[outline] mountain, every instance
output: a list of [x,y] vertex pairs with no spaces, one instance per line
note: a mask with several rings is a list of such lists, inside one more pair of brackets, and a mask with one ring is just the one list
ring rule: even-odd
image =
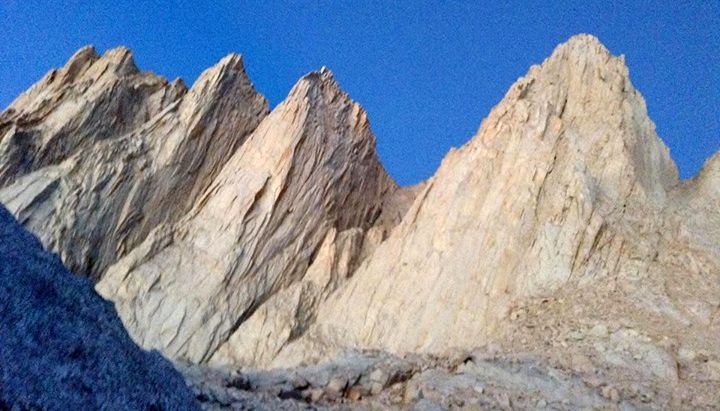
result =
[[181,375],[156,352],[143,352],[131,340],[111,304],[105,301],[95,293],[90,282],[67,271],[56,256],[46,253],[37,239],[21,227],[4,208],[0,206],[0,339],[0,409],[113,409],[122,410],[155,409],[194,410],[198,408]]
[[[176,360],[220,370],[236,367],[297,367],[291,376],[263,375],[250,382],[189,369],[190,381],[208,377],[223,387],[194,386],[197,392],[226,404],[245,391],[275,392],[268,381],[296,382],[297,373],[312,375],[276,396],[342,398],[371,395],[387,406],[421,401],[431,390],[447,408],[470,396],[495,396],[483,405],[537,407],[541,402],[564,409],[600,406],[651,408],[707,408],[716,405],[720,366],[720,288],[720,153],[711,158],[696,178],[682,182],[622,58],[613,56],[594,36],[578,34],[515,83],[465,146],[450,151],[433,177],[414,187],[398,188],[380,164],[366,112],[342,90],[327,67],[305,75],[272,112],[246,76],[239,56],[231,55],[203,74],[190,89],[136,69],[126,49],[111,50],[101,57],[86,48],[15,101],[0,117],[0,200],[67,265],[96,281],[97,292],[112,301],[134,341]],[[320,360],[353,376],[328,377],[325,368],[306,368]],[[376,373],[390,373],[379,389],[374,385]],[[553,391],[562,389],[572,401],[564,403]],[[495,383],[500,391],[477,391]]]
[[[312,300],[328,292],[351,272],[363,248],[373,246],[372,239],[363,240],[382,212],[383,201],[398,189],[381,166],[374,151],[374,140],[364,111],[341,91],[328,70],[307,74],[296,84],[285,101],[268,115],[229,160],[190,212],[174,225],[160,226],[140,245],[108,270],[98,287],[101,294],[115,301],[127,327],[141,345],[161,348],[167,355],[193,361],[206,361],[249,316],[275,294],[304,279],[315,278],[316,287],[304,287],[301,305],[297,309],[304,316],[312,317]],[[336,264],[328,264],[329,254],[340,257]],[[286,313],[297,308],[286,304],[283,309]]]
[[[363,262],[350,279],[320,306],[315,323],[270,364],[285,365],[331,357],[346,347],[389,350],[396,353],[423,352],[446,356],[461,348],[488,347],[511,353],[523,352],[549,359],[577,372],[601,375],[609,381],[635,381],[657,403],[677,409],[688,394],[694,392],[699,404],[718,403],[710,387],[719,382],[718,365],[720,328],[720,222],[718,188],[718,154],[710,159],[696,179],[679,182],[676,168],[648,117],[644,101],[632,85],[622,57],[614,57],[592,36],[576,36],[557,48],[549,58],[516,82],[487,118],[471,141],[448,155],[392,234]],[[621,395],[638,395],[639,388]]]
[[[326,67],[302,78],[281,105],[268,115],[267,101],[254,90],[238,55],[231,54],[203,73],[188,91],[179,79],[171,84],[152,74],[138,71],[128,49],[112,49],[100,57],[90,48],[83,48],[60,70],[53,70],[3,112],[5,134],[0,145],[9,147],[4,161],[5,185],[0,188],[0,200],[31,230],[35,231],[48,249],[59,253],[65,265],[98,282],[98,291],[115,302],[133,337],[145,347],[157,348],[174,358],[207,361],[243,322],[272,295],[306,278],[316,285],[303,284],[303,297],[319,301],[285,301],[284,311],[302,311],[285,326],[300,331],[311,318],[315,306],[352,272],[359,261],[379,243],[408,207],[415,189],[399,189],[380,165],[365,111],[343,92]],[[140,116],[122,116],[106,108],[108,101]],[[148,110],[159,94],[167,95],[178,90],[157,110]],[[146,83],[155,85],[151,93],[134,93]],[[85,119],[89,111],[106,114]],[[26,148],[17,142],[34,142]],[[64,119],[59,127],[55,117]]]
[[39,236],[47,248],[60,254],[65,265],[77,273],[98,280],[109,266],[138,245],[158,225],[175,221],[192,207],[194,201],[207,187],[233,152],[257,126],[268,111],[267,101],[255,91],[246,75],[240,55],[230,55],[203,73],[189,91],[179,79],[170,84],[164,79],[136,68],[127,49],[112,49],[99,58],[92,48],[84,48],[76,53],[63,68],[53,71],[14,102],[0,117],[0,150],[3,160],[0,164],[0,182],[6,182],[0,193],[0,199],[25,225]]
[[578,37],[557,48],[551,57],[517,81],[467,145],[449,154],[391,237],[364,263],[347,286],[333,296],[318,319],[338,331],[338,340],[402,351],[436,351],[482,343],[498,325],[515,299],[547,296],[562,288],[580,288],[630,277],[660,276],[651,266],[659,237],[658,224],[669,201],[669,190],[678,184],[677,171],[647,116],[643,100],[630,83],[622,58],[613,57],[592,37]]

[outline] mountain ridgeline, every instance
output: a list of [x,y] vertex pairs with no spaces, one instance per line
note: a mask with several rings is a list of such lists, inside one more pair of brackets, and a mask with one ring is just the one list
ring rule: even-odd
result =
[[647,113],[644,100],[632,84],[623,57],[613,56],[595,37],[579,34],[556,48],[552,55],[515,82],[466,145],[450,151],[433,177],[413,187],[398,187],[380,163],[366,111],[344,92],[326,67],[302,77],[273,111],[248,79],[241,56],[231,54],[203,73],[191,87],[137,69],[128,49],[118,48],[99,55],[90,47],[81,49],[61,68],[50,72],[0,114],[0,201],[73,271],[94,281],[97,292],[113,302],[134,341],[176,360],[216,367],[290,367],[331,359],[352,350],[451,357],[459,352],[523,353],[558,368],[608,381],[632,381],[636,388],[614,392],[600,382],[584,401],[643,403],[645,394],[656,408],[716,405],[720,366],[720,153],[712,156],[696,178],[680,182],[675,165]]

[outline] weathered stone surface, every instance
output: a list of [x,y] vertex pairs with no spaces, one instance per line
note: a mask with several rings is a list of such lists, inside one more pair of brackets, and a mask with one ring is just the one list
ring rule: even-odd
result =
[[[293,89],[287,99],[272,112],[233,155],[190,212],[175,224],[161,225],[141,244],[110,268],[98,287],[101,294],[115,301],[124,321],[134,338],[144,346],[158,348],[169,356],[196,361],[207,361],[262,304],[268,302],[282,316],[299,317],[299,325],[275,329],[281,339],[267,342],[268,356],[282,346],[283,339],[304,329],[303,316],[312,316],[313,301],[300,301],[291,295],[314,283],[320,284],[307,297],[320,298],[348,275],[362,243],[362,233],[370,228],[381,212],[384,200],[397,189],[378,161],[374,148],[375,144],[364,110],[341,91],[329,71],[325,69],[304,76]],[[333,244],[335,235],[347,244]],[[314,274],[312,268],[319,256],[319,267]],[[267,329],[253,329],[256,334],[268,333]],[[293,285],[309,275],[304,285]],[[257,354],[261,356],[266,348],[259,348]],[[267,343],[246,341],[250,345]]]
[[[129,126],[105,120],[110,110],[100,86],[84,88],[83,75],[113,90],[153,76],[124,68],[103,71],[92,67],[130,67],[114,54],[101,58],[86,50],[20,98],[0,118],[0,162],[0,199],[70,265],[101,279],[97,290],[114,301],[132,336],[145,347],[157,347],[169,356],[217,366],[285,367],[330,359],[349,348],[424,353],[419,366],[436,370],[399,390],[382,383],[384,368],[367,385],[352,383],[354,373],[337,374],[331,389],[303,378],[286,382],[301,399],[324,405],[350,400],[369,407],[402,406],[419,408],[477,407],[574,409],[583,407],[708,408],[717,404],[720,316],[720,153],[709,160],[698,177],[682,182],[648,115],[642,98],[632,85],[622,57],[614,57],[593,36],[575,36],[513,85],[468,144],[448,154],[435,176],[413,188],[398,188],[379,165],[365,112],[340,90],[327,69],[304,76],[272,114],[244,75],[238,58],[230,55],[187,90],[163,81],[133,98],[112,98],[127,115]],[[483,362],[477,375],[456,376],[456,367],[432,361],[476,348],[510,358],[510,363]],[[246,403],[248,389],[205,393],[229,407]],[[260,397],[285,402],[269,388]],[[464,401],[478,388],[484,392],[477,401]],[[551,394],[555,389],[567,394],[567,402]],[[537,389],[542,395],[522,394]]]
[[51,250],[59,253],[64,263],[75,272],[99,279],[108,267],[140,243],[158,224],[174,222],[190,209],[224,164],[267,113],[267,102],[254,89],[245,73],[241,57],[231,54],[202,74],[188,92],[179,80],[169,85],[163,78],[136,70],[128,49],[115,49],[99,59],[91,49],[82,49],[61,69],[52,72],[25,94],[18,98],[2,116],[8,120],[2,127],[9,130],[0,141],[0,147],[8,147],[0,165],[0,181],[15,181],[0,190],[0,200]]
[[349,280],[320,310],[316,331],[329,341],[371,348],[386,348],[397,351],[442,351],[457,346],[465,347],[480,344],[499,326],[514,299],[548,295],[561,288],[578,287],[648,275],[671,275],[661,267],[651,269],[671,189],[679,184],[674,166],[647,116],[643,100],[630,83],[622,58],[613,57],[591,36],[578,36],[556,49],[552,56],[515,84],[482,125],[476,137],[464,147],[449,154],[398,227]]
[[45,252],[38,240],[19,225],[4,207],[0,206],[0,362],[0,409],[107,409],[126,410],[153,409],[192,410],[198,408],[180,374],[157,353],[144,352],[132,342],[111,304],[103,300],[95,293],[90,282],[75,276],[64,268],[58,258]]
[[210,362],[216,365],[228,364],[254,366],[267,366],[288,342],[301,335],[313,322],[317,306],[333,291],[348,278],[357,266],[363,243],[363,231],[358,227],[338,233],[333,228],[329,231],[320,247],[316,257],[301,280],[275,293],[246,320],[235,331],[213,356]]
[[21,176],[45,166],[57,164],[73,154],[80,152],[101,140],[110,139],[131,131],[162,111],[185,94],[187,90],[181,81],[170,83],[164,78],[138,70],[128,49],[120,47],[108,51],[99,57],[93,47],[87,46],[74,54],[63,68],[50,71],[45,77],[16,99],[0,116],[0,156],[3,160],[0,164],[0,186],[4,186]]
[[[718,358],[720,331],[720,256],[718,178],[718,155],[711,158],[697,178],[679,183],[674,165],[648,118],[642,98],[632,86],[622,58],[613,57],[593,36],[578,36],[558,47],[551,57],[519,79],[466,146],[451,152],[395,230],[319,308],[316,321],[303,336],[286,346],[272,362],[276,365],[288,365],[331,357],[345,347],[389,350],[397,353],[418,351],[446,355],[455,347],[499,346],[506,352],[528,351],[552,357],[559,365],[584,373],[606,368],[614,378],[636,384],[618,394],[661,404],[704,407],[718,400],[707,383],[683,377],[683,371],[709,382],[702,364],[676,369],[677,345],[706,350],[710,359]],[[596,336],[590,333],[591,325],[610,324]]]

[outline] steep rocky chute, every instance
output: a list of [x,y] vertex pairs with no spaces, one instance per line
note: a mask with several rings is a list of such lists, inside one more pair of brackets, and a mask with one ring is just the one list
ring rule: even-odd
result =
[[267,102],[255,90],[246,75],[240,56],[231,54],[202,74],[188,92],[180,79],[172,83],[150,73],[138,71],[127,48],[114,49],[99,58],[92,48],[83,48],[62,69],[54,70],[19,98],[2,114],[0,128],[2,159],[0,163],[0,184],[11,182],[0,190],[0,200],[51,250],[59,253],[66,266],[78,273],[99,279],[110,265],[137,245],[159,224],[173,222],[190,209],[224,164],[268,112]]
[[198,408],[181,375],[156,352],[144,352],[132,342],[111,304],[96,294],[90,282],[67,271],[57,257],[44,251],[38,240],[19,225],[5,208],[0,205],[0,365],[0,409],[98,409],[131,410],[146,409],[193,410]]

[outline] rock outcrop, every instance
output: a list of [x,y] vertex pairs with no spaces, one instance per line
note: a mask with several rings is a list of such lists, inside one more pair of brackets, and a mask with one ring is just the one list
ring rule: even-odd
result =
[[327,337],[355,345],[404,351],[440,351],[483,343],[498,325],[515,299],[545,296],[562,287],[574,287],[636,275],[659,275],[649,271],[659,238],[654,221],[659,221],[668,201],[668,191],[678,183],[676,170],[646,113],[644,101],[630,83],[622,58],[612,57],[595,38],[580,36],[561,46],[542,65],[533,67],[528,74],[517,82],[481,126],[477,135],[464,147],[449,154],[434,177],[427,184],[400,225],[342,289],[323,306],[318,322],[334,334]]
[[[363,240],[382,211],[382,204],[398,189],[378,161],[374,148],[375,144],[364,110],[341,91],[329,70],[309,73],[298,82],[286,100],[268,115],[247,140],[232,156],[190,212],[176,223],[159,226],[136,248],[110,268],[98,287],[101,294],[114,301],[132,335],[144,346],[159,348],[169,356],[198,362],[209,360],[220,346],[248,321],[261,327],[245,334],[249,337],[263,334],[262,322],[251,318],[270,310],[276,315],[297,317],[284,325],[284,331],[276,321],[277,340],[264,342],[272,355],[288,339],[300,333],[312,317],[314,305],[350,274],[363,247],[372,245]],[[256,355],[265,355],[259,347]]]
[[111,304],[97,295],[88,280],[80,278],[67,271],[56,256],[46,253],[37,239],[21,227],[4,208],[0,206],[0,361],[0,409],[102,409],[125,410],[152,409],[193,410],[199,408],[180,374],[156,352],[144,352],[132,342]]
[[[284,367],[334,358],[349,349],[385,351],[401,359],[418,352],[423,364],[462,353],[476,357],[491,352],[512,360],[510,365],[485,360],[415,372],[415,385],[443,407],[480,386],[495,384],[504,387],[480,405],[571,408],[595,406],[674,408],[716,406],[720,363],[720,271],[720,153],[710,159],[696,179],[680,182],[675,166],[649,118],[643,98],[630,82],[628,68],[593,37],[579,34],[557,48],[550,57],[517,81],[484,121],[469,143],[448,153],[434,177],[414,187],[398,188],[380,165],[365,111],[343,92],[325,67],[300,79],[284,102],[267,115],[267,102],[251,87],[238,56],[230,55],[199,78],[190,90],[136,69],[123,48],[99,57],[90,49],[81,50],[64,68],[50,73],[0,116],[0,200],[71,267],[98,280],[97,291],[113,301],[135,341],[177,359],[220,367]],[[254,389],[210,388],[196,392],[229,405]],[[328,387],[311,383],[292,395],[313,396]],[[564,389],[573,400],[565,403],[551,392]],[[276,388],[255,389],[263,397]],[[397,400],[377,403],[396,407]],[[404,380],[403,391],[415,390]]]
[[114,49],[99,58],[90,47],[80,50],[61,70],[54,70],[10,106],[0,121],[0,148],[3,158],[0,162],[0,183],[13,182],[0,189],[0,199],[25,226],[37,234],[48,249],[58,253],[68,268],[98,280],[108,267],[140,243],[158,224],[174,222],[187,212],[230,157],[268,112],[267,102],[254,89],[246,75],[240,55],[230,55],[202,74],[188,92],[180,80],[170,83],[152,74],[138,71],[127,49]]

